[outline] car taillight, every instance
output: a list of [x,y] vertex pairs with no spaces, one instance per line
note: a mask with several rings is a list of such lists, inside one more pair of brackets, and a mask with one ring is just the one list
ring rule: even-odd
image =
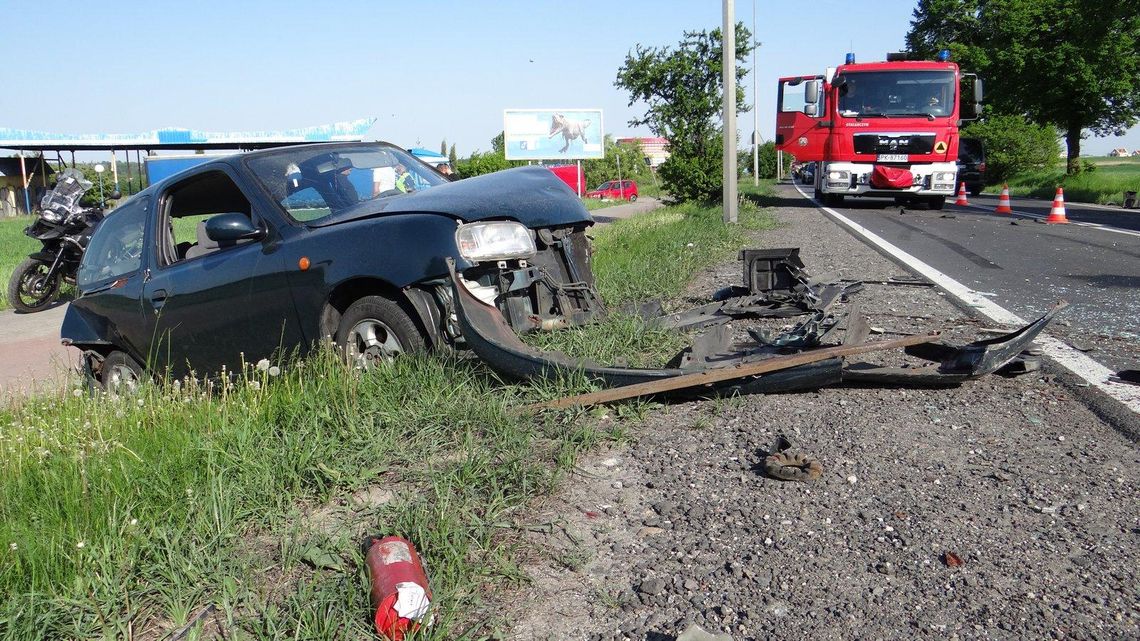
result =
[[986,171],[986,162],[981,162],[983,163],[979,163],[978,167],[979,171],[984,172]]

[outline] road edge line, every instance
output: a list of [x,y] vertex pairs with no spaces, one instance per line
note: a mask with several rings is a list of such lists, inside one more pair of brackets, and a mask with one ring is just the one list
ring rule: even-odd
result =
[[[822,205],[809,196],[797,185],[792,184],[799,194],[814,203],[831,218],[846,227],[849,231],[901,263],[925,277],[963,304],[995,322],[1012,325],[1026,325],[1027,321],[957,281],[948,275],[925,263],[887,241],[870,230],[832,209]],[[1044,354],[1056,363],[1117,402],[1135,414],[1140,415],[1140,387],[1111,381],[1109,377],[1115,375],[1113,371],[1043,331],[1036,339]]]

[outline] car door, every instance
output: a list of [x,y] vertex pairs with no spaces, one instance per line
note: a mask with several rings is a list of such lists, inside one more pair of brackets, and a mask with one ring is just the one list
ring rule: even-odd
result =
[[[236,172],[228,164],[209,164],[163,190],[154,209],[155,240],[149,249],[155,265],[143,287],[142,300],[151,331],[149,346],[153,363],[178,378],[192,371],[200,375],[216,375],[224,368],[232,372],[247,364],[271,356],[279,347],[288,351],[300,343],[300,329],[283,268],[280,233],[269,216],[254,210]],[[206,221],[217,214],[242,213],[264,232],[264,237],[225,245],[211,241],[204,231]],[[172,237],[177,227],[194,227],[193,242],[188,249],[180,249]]]
[[145,362],[148,330],[139,304],[146,272],[143,264],[151,199],[145,194],[135,196],[109,213],[97,228],[88,245],[77,275],[77,286],[81,294],[72,304],[67,314],[82,317],[83,325],[96,335],[70,336],[65,333],[63,337],[74,340],[88,338],[97,339],[127,353],[140,362]]
[[[798,161],[822,160],[829,127],[824,124],[824,112],[827,108],[822,76],[798,76],[779,78],[777,105],[777,127],[775,141],[777,149],[793,154]],[[809,85],[818,89],[818,96],[814,101],[809,99],[807,89]]]

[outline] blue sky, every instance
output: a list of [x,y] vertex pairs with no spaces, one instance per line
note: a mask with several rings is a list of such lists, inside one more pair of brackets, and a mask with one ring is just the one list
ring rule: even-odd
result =
[[[166,127],[218,131],[286,129],[376,116],[375,137],[407,147],[438,149],[441,139],[456,143],[460,156],[490,148],[490,139],[502,129],[503,108],[602,108],[607,134],[652,135],[626,125],[641,110],[627,106],[628,94],[612,86],[617,69],[634,45],[660,46],[677,44],[684,30],[710,29],[721,25],[721,0],[431,1],[313,1],[75,2],[60,10],[0,0],[5,25],[0,50],[7,61],[0,98],[0,127],[79,133],[131,133]],[[915,0],[818,0],[810,5],[757,0],[759,131],[768,140],[774,131],[775,82],[778,76],[817,72],[840,63],[850,49],[863,61],[882,59],[887,51],[901,50]],[[1140,148],[1140,127],[1123,138],[1085,140],[1082,152],[1101,155],[1114,147]],[[752,25],[753,2],[736,0],[737,19]],[[739,115],[742,140],[752,131],[753,114]],[[752,102],[751,75],[744,82]]]

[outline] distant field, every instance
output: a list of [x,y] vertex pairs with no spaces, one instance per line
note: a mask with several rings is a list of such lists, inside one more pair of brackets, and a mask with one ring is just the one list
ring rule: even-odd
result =
[[1009,183],[1011,192],[1015,195],[1050,199],[1055,195],[1057,186],[1063,186],[1067,200],[1074,202],[1084,202],[1121,204],[1125,191],[1140,191],[1140,157],[1117,158],[1113,157],[1089,157],[1081,159],[1094,163],[1096,170],[1089,172],[1083,172],[1076,176],[1066,176],[1062,171],[1037,173],[1018,177]]

